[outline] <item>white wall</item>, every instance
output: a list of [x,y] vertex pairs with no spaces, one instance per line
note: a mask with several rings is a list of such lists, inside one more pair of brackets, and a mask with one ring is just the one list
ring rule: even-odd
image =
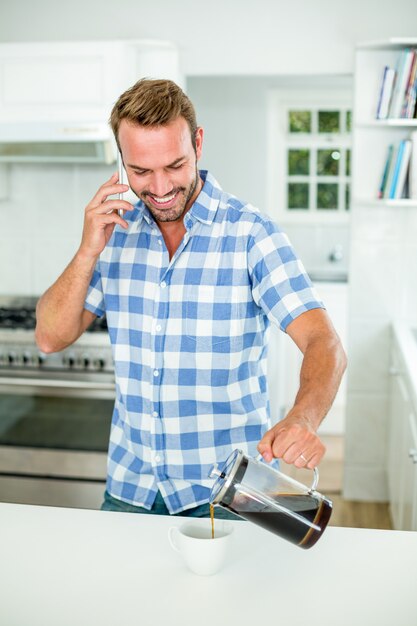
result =
[[81,239],[84,208],[101,183],[109,178],[114,168],[107,166],[33,165],[24,164],[9,166],[9,198],[0,202],[0,294],[40,295],[59,275],[74,255]]
[[353,48],[357,41],[385,38],[392,35],[411,36],[417,16],[417,3],[413,0],[400,0],[394,4],[391,0],[300,0],[291,3],[286,0],[213,0],[209,2],[198,0],[146,0],[121,0],[114,2],[95,0],[74,0],[63,2],[52,0],[0,0],[0,41],[32,41],[72,39],[157,38],[171,40],[180,45],[185,73],[194,75],[226,74],[268,74],[351,73],[353,68]]

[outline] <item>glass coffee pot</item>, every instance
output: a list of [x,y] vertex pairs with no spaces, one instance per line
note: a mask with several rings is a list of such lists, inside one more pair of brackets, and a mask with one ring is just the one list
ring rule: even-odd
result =
[[318,540],[324,531],[330,518],[332,510],[332,502],[317,491],[318,469],[314,469],[314,479],[311,487],[307,487],[277,470],[263,461],[260,454],[256,459],[247,456],[240,450],[234,450],[220,470],[214,465],[210,473],[211,478],[217,477],[210,494],[210,504],[224,508],[305,549],[311,548]]

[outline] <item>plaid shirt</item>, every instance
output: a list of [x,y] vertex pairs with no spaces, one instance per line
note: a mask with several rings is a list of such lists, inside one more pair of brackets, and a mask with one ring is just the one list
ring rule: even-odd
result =
[[160,231],[147,208],[140,202],[124,216],[129,225],[127,231],[117,225],[95,268],[85,303],[86,308],[99,316],[106,313],[115,364],[116,396],[109,445],[107,488],[112,497],[150,509],[159,489],[170,512],[175,513],[207,502],[212,481],[207,475],[214,462],[222,463],[236,447],[251,455],[256,454],[256,445],[270,426],[266,368],[269,322],[277,323],[284,332],[290,322],[307,310],[322,307],[307,275],[286,237],[273,222],[253,207],[224,192],[209,173],[200,171],[205,186],[184,218],[185,236],[171,261]]

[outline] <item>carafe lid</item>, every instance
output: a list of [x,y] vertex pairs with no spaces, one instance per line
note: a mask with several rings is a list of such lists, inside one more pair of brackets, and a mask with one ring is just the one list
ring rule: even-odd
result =
[[[245,456],[241,450],[237,449],[231,453],[222,466],[221,470],[218,470],[214,465],[210,472],[210,477],[217,476],[217,479],[212,488],[209,500],[211,504],[216,504],[221,501],[236,477],[236,473],[241,466],[242,461]],[[243,476],[239,476],[239,483],[242,477]],[[245,464],[244,471],[247,469]]]

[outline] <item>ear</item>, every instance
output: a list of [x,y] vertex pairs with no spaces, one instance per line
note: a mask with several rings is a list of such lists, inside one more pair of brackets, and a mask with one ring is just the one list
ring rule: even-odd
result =
[[196,154],[197,162],[200,158],[202,153],[203,138],[204,132],[202,127],[197,127],[195,138],[196,148]]

